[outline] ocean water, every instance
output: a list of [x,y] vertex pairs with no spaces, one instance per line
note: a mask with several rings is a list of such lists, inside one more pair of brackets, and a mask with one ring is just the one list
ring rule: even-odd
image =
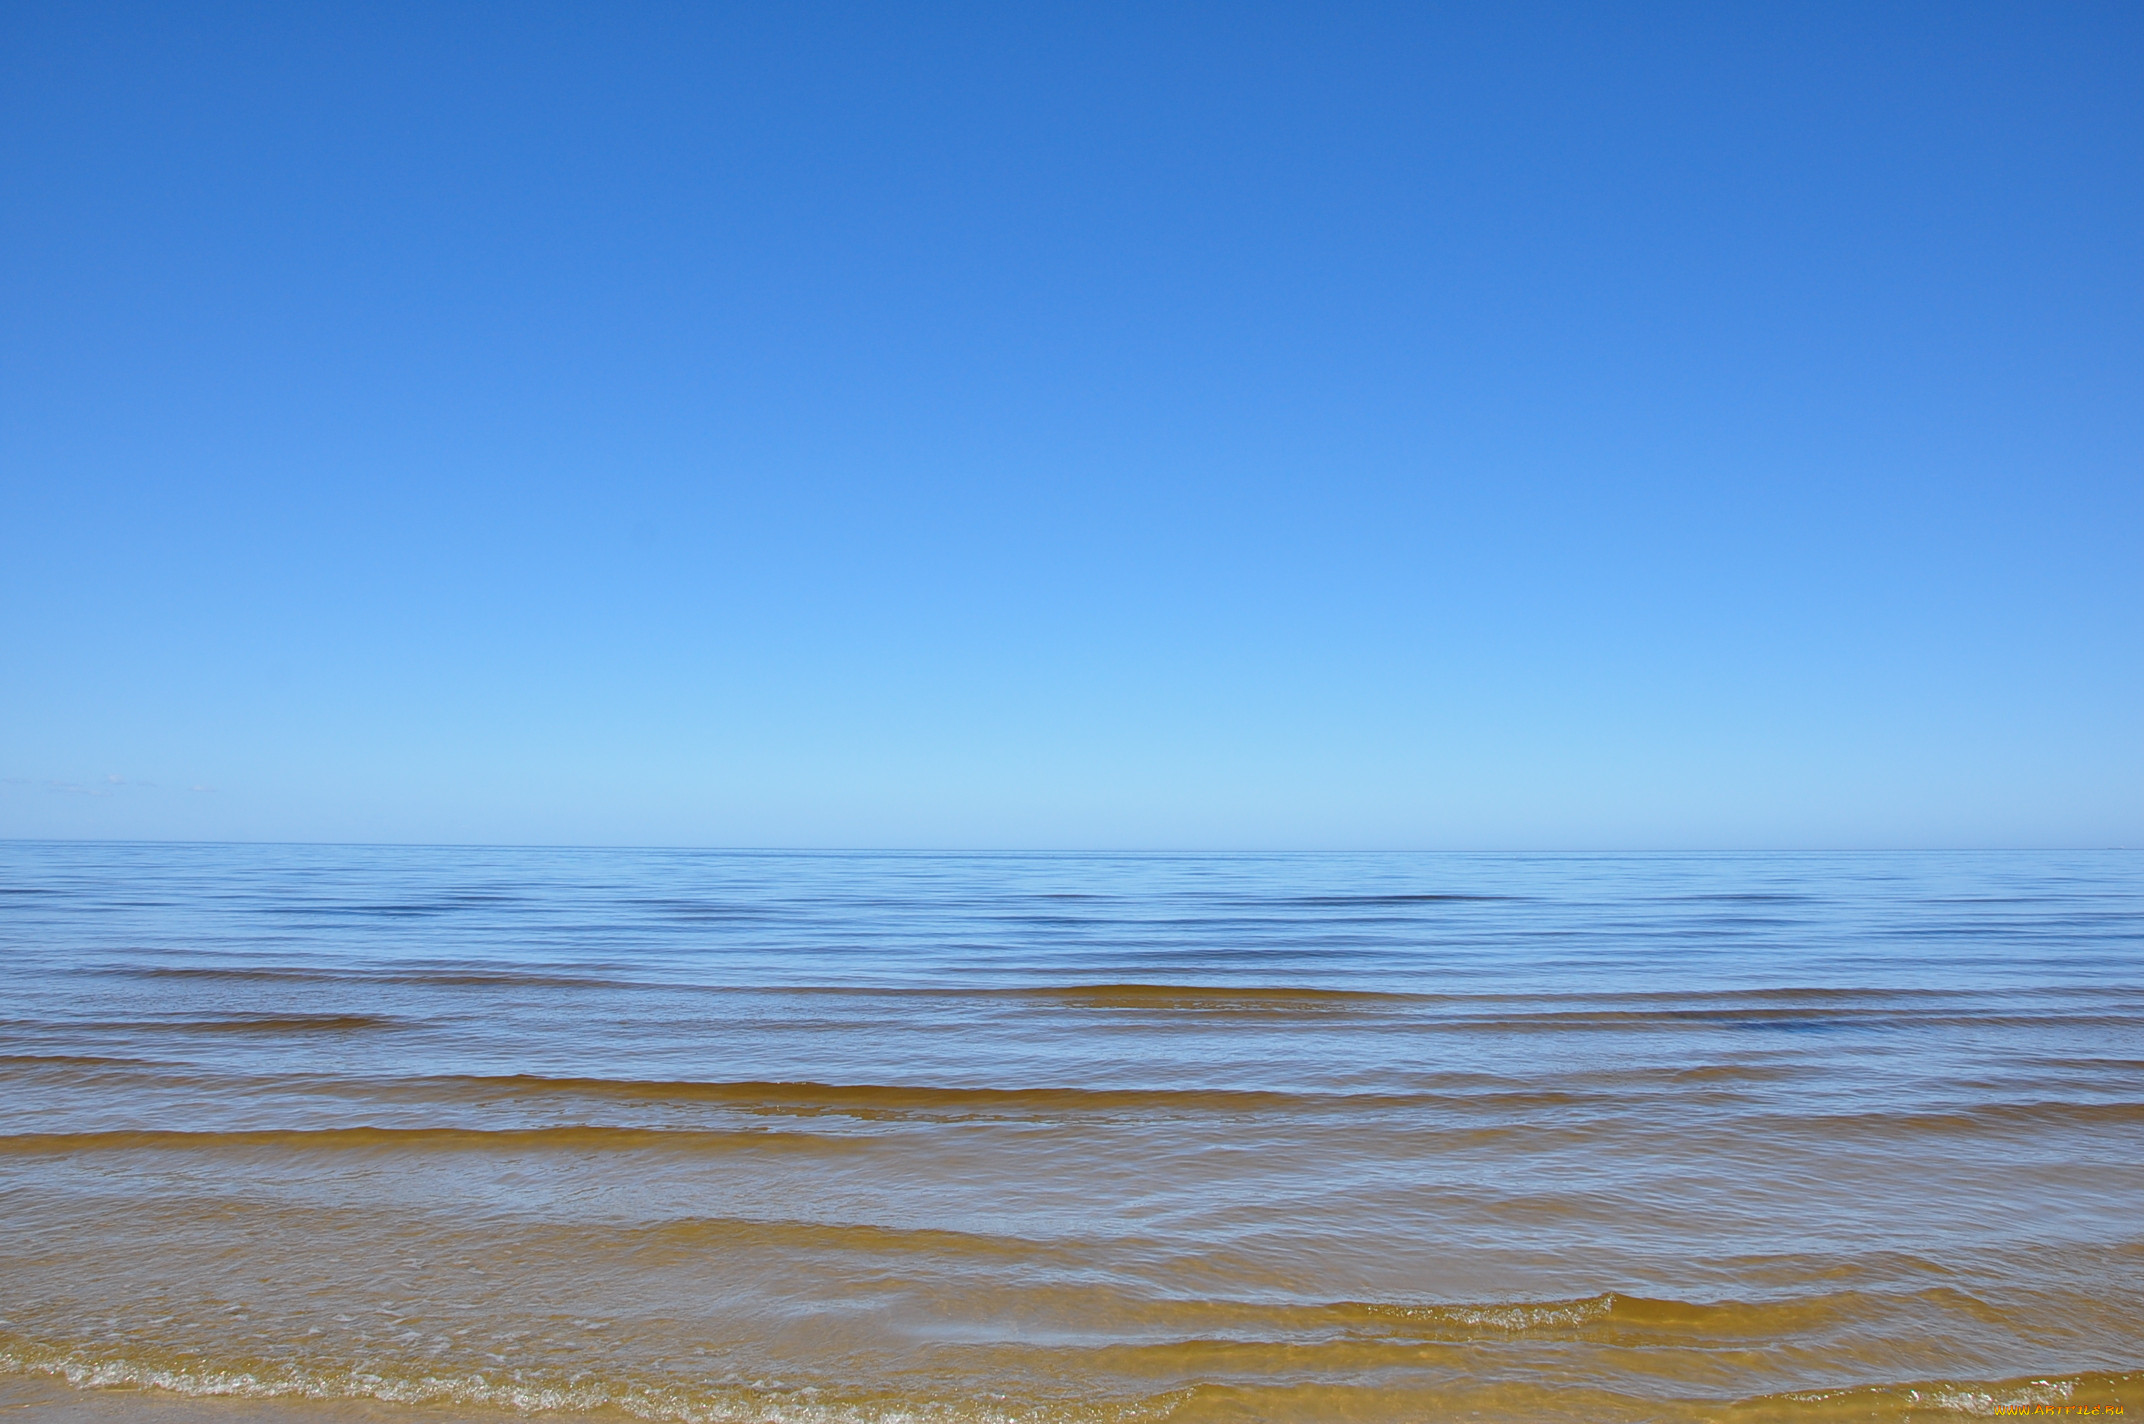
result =
[[0,1396],[33,1409],[429,1418],[526,1414],[674,1420],[1913,1420],[2144,1407],[2144,857],[2134,853],[1579,855],[947,855],[13,843],[0,853]]

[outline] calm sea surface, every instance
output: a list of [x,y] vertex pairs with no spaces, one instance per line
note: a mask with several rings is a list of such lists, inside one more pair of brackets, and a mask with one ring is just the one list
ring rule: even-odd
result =
[[561,1411],[672,1420],[1431,1420],[1937,1419],[2144,1402],[2144,856],[2132,853],[1551,856],[899,855],[13,843],[0,853],[0,1384],[42,1405],[188,1395],[240,1413]]

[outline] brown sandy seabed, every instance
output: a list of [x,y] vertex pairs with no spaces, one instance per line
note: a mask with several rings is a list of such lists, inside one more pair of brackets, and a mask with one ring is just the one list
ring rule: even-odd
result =
[[[1257,1420],[1599,1424],[2144,1416],[2144,989],[2135,982],[2144,870],[2128,860],[1211,861],[1114,863],[620,858],[35,850],[18,854],[23,905],[0,928],[11,972],[0,1080],[0,1415],[85,1421],[691,1421],[695,1424],[1204,1424]],[[616,959],[537,974],[529,947],[587,931]],[[115,945],[217,944],[244,929],[225,958]],[[424,964],[397,957],[414,915],[426,926]],[[890,964],[909,966],[901,986],[846,985]]]

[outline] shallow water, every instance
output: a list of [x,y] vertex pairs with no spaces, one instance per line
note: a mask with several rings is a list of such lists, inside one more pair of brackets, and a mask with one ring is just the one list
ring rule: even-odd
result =
[[309,1408],[613,1411],[665,1419],[1908,1419],[2144,1403],[2144,857],[2134,853],[1568,856],[942,856],[0,843],[0,1369],[49,1410],[57,1382]]

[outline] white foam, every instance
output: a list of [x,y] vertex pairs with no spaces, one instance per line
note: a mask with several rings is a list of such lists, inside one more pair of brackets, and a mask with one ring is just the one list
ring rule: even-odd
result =
[[458,1405],[532,1413],[591,1413],[605,1408],[661,1424],[1033,1424],[1075,1413],[1084,1418],[1122,1420],[1150,1417],[1156,1412],[1150,1404],[1103,1410],[1059,1410],[938,1401],[829,1403],[810,1398],[817,1390],[796,1390],[779,1397],[738,1392],[726,1398],[695,1397],[683,1390],[587,1383],[537,1384],[472,1375],[395,1378],[359,1368],[316,1370],[287,1365],[270,1370],[175,1367],[119,1357],[95,1358],[80,1353],[37,1350],[0,1352],[0,1371],[56,1375],[81,1388],[151,1388],[185,1396],[315,1400],[370,1399],[393,1404]]

